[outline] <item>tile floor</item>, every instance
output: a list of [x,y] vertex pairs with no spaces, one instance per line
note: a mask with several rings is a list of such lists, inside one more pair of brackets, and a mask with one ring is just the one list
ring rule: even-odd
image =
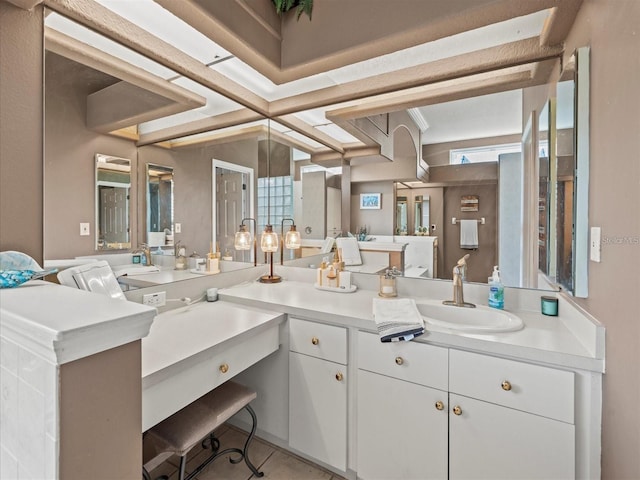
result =
[[[343,478],[316,465],[281,449],[256,437],[252,442],[249,449],[250,453],[249,457],[258,470],[264,473],[263,479],[278,480],[344,480]],[[216,459],[194,478],[198,480],[243,480],[256,479],[244,462],[233,464],[228,461],[229,456],[224,456]],[[216,437],[221,441],[221,449],[232,447],[242,448],[246,439],[246,434],[236,428],[225,425],[216,431]],[[162,475],[167,475],[170,480],[178,480],[178,474],[179,458],[174,455],[150,473],[152,480]],[[196,467],[209,455],[209,451],[196,446],[189,454],[186,470],[187,474]]]

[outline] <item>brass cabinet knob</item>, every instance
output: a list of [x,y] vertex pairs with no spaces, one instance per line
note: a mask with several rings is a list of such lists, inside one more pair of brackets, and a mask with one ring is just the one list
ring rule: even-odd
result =
[[459,416],[460,415],[462,414],[462,410],[461,407],[456,405],[457,406],[454,406],[452,410],[454,414]]
[[440,411],[444,410],[444,403],[441,401],[437,401],[435,404],[435,408]]
[[319,339],[316,337],[314,337],[311,339],[311,343],[314,345],[318,345],[319,343]]
[[337,381],[342,381],[343,379],[344,378],[342,373],[341,372],[337,372],[339,373],[336,373],[335,377]]
[[510,391],[512,388],[512,386],[510,382],[506,380],[504,381],[503,381],[501,385],[502,389],[506,391]]
[[223,374],[228,372],[229,368],[228,364],[224,363],[225,364],[221,364],[219,368],[220,372],[223,373]]
[[395,363],[398,365],[402,365],[404,363],[404,359],[401,357],[399,356],[395,358]]

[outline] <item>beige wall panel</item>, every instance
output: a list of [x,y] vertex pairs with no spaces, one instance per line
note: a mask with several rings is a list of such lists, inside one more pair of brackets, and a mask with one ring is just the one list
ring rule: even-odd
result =
[[42,151],[43,140],[42,123],[42,52],[43,32],[42,28],[43,10],[38,7],[30,11],[22,10],[9,3],[0,1],[0,151],[0,251],[17,250],[28,254],[41,263],[43,259],[43,174]]

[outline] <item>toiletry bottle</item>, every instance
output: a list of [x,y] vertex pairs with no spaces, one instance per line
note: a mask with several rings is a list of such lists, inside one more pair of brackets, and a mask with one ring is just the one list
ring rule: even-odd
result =
[[327,286],[335,288],[339,287],[338,286],[338,276],[336,271],[333,265],[332,266],[331,264],[327,270]]
[[323,280],[324,275],[324,271],[326,268],[326,264],[323,260],[317,270],[317,277],[316,282],[318,286],[322,286],[324,285]]
[[504,286],[500,278],[500,274],[498,266],[494,266],[492,276],[488,278],[489,287],[489,291],[488,306],[499,309],[504,309]]

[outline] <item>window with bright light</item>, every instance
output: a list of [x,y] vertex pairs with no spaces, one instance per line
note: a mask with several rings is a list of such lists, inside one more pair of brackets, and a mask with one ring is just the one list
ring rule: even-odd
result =
[[500,155],[508,153],[521,153],[521,144],[519,143],[512,144],[494,145],[490,146],[451,150],[450,153],[450,164],[462,164],[488,162],[497,162]]

